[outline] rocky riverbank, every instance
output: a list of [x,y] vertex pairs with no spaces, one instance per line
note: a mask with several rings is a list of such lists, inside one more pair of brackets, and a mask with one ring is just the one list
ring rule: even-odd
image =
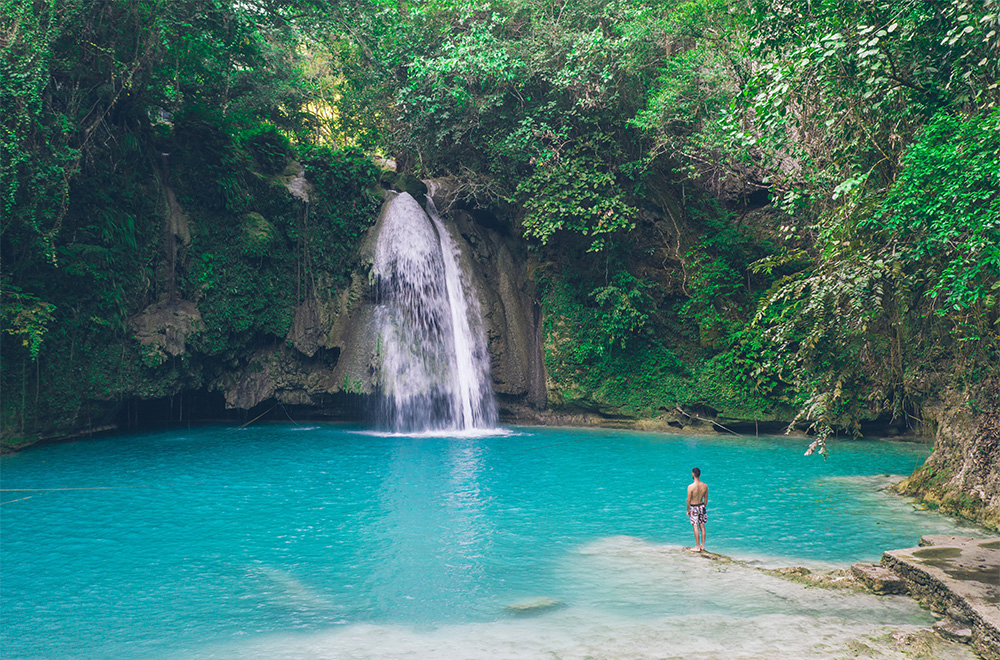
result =
[[[1000,538],[978,538],[932,535],[922,537],[920,547],[886,551],[881,565],[855,564],[849,569],[814,571],[804,567],[758,568],[760,572],[810,587],[853,593],[868,593],[882,597],[909,596],[940,618],[932,626],[911,630],[900,630],[853,643],[851,650],[865,657],[894,657],[935,660],[968,657],[968,648],[984,660],[1000,660],[1000,565]],[[727,556],[706,552],[695,554],[694,558],[746,567],[747,563]]]

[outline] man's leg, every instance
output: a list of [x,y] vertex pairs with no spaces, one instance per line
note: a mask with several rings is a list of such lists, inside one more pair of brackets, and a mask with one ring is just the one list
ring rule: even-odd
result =
[[700,532],[700,536],[701,540],[699,548],[704,551],[705,547],[706,535],[705,524],[703,523],[699,524]]
[[699,525],[693,523],[693,530],[696,542],[695,547],[691,549],[698,552],[701,548],[701,542],[699,532]]

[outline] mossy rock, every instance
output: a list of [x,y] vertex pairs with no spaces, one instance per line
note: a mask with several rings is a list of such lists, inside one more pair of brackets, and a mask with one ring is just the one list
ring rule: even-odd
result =
[[397,183],[399,176],[397,173],[391,170],[384,170],[379,177],[379,185],[386,189],[394,189]]
[[243,251],[246,255],[258,257],[266,255],[278,239],[278,230],[265,218],[260,213],[250,212],[243,217]]
[[397,177],[395,184],[395,189],[408,193],[416,199],[420,200],[427,192],[427,187],[425,183],[415,176],[411,174],[402,174]]
[[269,126],[263,126],[254,129],[241,136],[261,173],[270,176],[280,173],[286,167],[290,152],[290,141],[273,127]]

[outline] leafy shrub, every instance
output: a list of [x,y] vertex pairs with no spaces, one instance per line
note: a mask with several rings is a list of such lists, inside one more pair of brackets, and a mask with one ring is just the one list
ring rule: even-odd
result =
[[609,236],[632,228],[636,210],[627,204],[613,174],[609,173],[598,158],[590,156],[565,157],[550,165],[538,167],[533,174],[518,185],[517,194],[525,209],[523,224],[525,235],[537,239],[543,244],[548,243],[556,233],[563,231],[576,232],[591,239],[591,250],[601,250]]
[[647,285],[626,271],[622,270],[617,272],[609,285],[594,289],[590,295],[601,308],[598,318],[598,324],[600,335],[608,345],[617,345],[624,349],[629,339],[638,333],[645,325],[649,317],[646,308],[649,302],[645,289]]
[[275,127],[268,125],[261,125],[253,128],[239,135],[239,141],[250,153],[258,167],[260,172],[268,176],[276,174],[284,170],[289,157],[291,148],[288,138],[281,134]]
[[994,308],[1000,274],[1000,109],[965,119],[941,112],[927,126],[903,159],[903,170],[878,211],[859,224],[886,242],[885,251],[898,258],[927,296],[937,301],[936,313],[940,315],[960,313],[983,305]]

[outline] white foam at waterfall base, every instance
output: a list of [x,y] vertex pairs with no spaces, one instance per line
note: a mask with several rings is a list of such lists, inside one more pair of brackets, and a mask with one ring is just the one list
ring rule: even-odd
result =
[[479,428],[448,430],[428,430],[413,432],[401,432],[370,430],[354,431],[349,433],[382,438],[444,439],[476,439],[518,436],[522,433],[503,427],[493,427],[491,428]]
[[[656,545],[630,536],[603,538],[567,554],[557,569],[565,585],[555,594],[510,594],[510,602],[498,602],[495,620],[421,627],[394,624],[348,623],[321,632],[298,635],[276,635],[203,649],[204,657],[281,658],[603,658],[689,658],[718,660],[734,658],[837,658],[859,654],[872,659],[907,658],[915,645],[931,645],[928,656],[944,660],[973,660],[967,647],[938,640],[930,633],[919,636],[934,619],[906,597],[884,597],[804,586],[739,564],[725,564],[696,556],[677,546]],[[566,607],[541,611],[534,617],[513,616],[503,609],[508,604],[547,597],[564,602]]]
[[400,193],[388,201],[376,246],[373,269],[378,301],[375,312],[378,341],[379,377],[384,407],[379,422],[394,432],[419,432],[442,429],[463,430],[492,428],[497,417],[489,376],[489,361],[478,305],[470,294],[472,287],[463,281],[457,246],[438,215],[431,200],[427,200],[429,215],[408,193]]

